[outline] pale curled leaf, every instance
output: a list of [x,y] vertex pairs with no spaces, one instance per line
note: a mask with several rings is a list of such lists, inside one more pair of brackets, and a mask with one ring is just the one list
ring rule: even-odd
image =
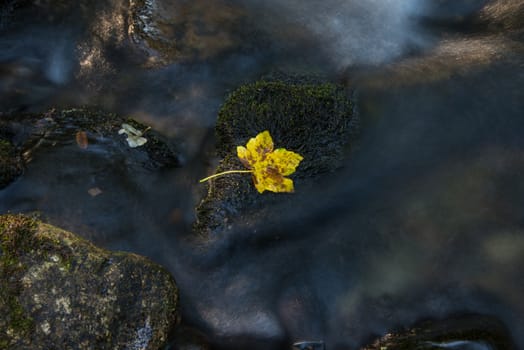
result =
[[149,130],[149,126],[144,132],[138,130],[132,126],[126,123],[124,123],[120,126],[123,127],[117,132],[120,134],[126,134],[129,147],[134,148],[144,145],[147,141],[146,137],[141,136],[143,135],[145,131]]
[[147,139],[143,137],[132,136],[128,136],[127,140],[129,147],[134,148],[144,145],[147,141]]
[[138,130],[129,124],[125,123],[124,123],[120,126],[123,128],[119,130],[119,134],[125,133],[128,135],[138,136],[142,136],[142,132]]

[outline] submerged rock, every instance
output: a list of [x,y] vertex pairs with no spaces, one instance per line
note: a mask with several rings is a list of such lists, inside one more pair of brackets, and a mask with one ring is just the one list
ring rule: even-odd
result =
[[199,60],[206,60],[242,47],[246,41],[240,36],[249,35],[254,35],[254,31],[248,30],[253,26],[247,19],[243,10],[239,7],[226,1],[174,1],[170,2],[155,0],[131,0],[130,7],[129,33],[132,39],[138,46],[148,53],[150,63],[161,64]]
[[99,248],[69,232],[21,215],[2,215],[0,219],[0,314],[0,349],[152,349],[156,350],[165,345],[169,334],[179,320],[177,287],[174,280],[166,270],[145,258],[131,253],[112,252]]
[[[349,92],[344,87],[333,84],[305,80],[267,80],[243,86],[231,94],[220,110],[216,127],[217,153],[222,158],[216,172],[220,172],[233,169],[245,169],[237,157],[236,145],[245,145],[250,138],[265,130],[270,132],[276,148],[283,148],[298,153],[304,158],[291,178],[295,181],[295,190],[302,191],[312,185],[319,176],[340,167],[350,148],[351,141],[358,128],[358,122],[353,110],[353,105],[349,98]],[[265,210],[275,203],[287,202],[291,205],[296,199],[287,194],[258,193],[253,185],[251,177],[247,174],[232,174],[214,179],[210,182],[207,195],[197,209],[196,232],[201,235],[217,232],[229,227],[241,217],[242,223],[267,219]]]
[[506,327],[502,322],[490,316],[480,315],[467,315],[436,321],[425,321],[408,330],[388,334],[384,337],[376,341],[371,345],[363,348],[360,350],[416,350],[420,349],[435,350],[441,349],[482,350],[512,350],[516,348]]

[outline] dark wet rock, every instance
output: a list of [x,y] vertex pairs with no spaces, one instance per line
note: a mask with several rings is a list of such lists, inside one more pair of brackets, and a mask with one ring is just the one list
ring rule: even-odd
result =
[[21,156],[19,152],[10,141],[7,137],[1,137],[0,133],[0,190],[7,185],[22,173],[23,165],[22,166]]
[[[341,166],[342,160],[349,152],[351,141],[358,129],[358,124],[348,92],[344,87],[329,83],[313,82],[309,79],[298,79],[287,80],[266,80],[243,86],[231,94],[220,110],[216,127],[217,153],[222,158],[216,172],[234,169],[245,169],[236,156],[236,145],[245,145],[250,138],[265,130],[270,132],[276,148],[283,148],[300,154],[304,158],[294,174],[290,175],[295,184],[295,191],[307,191],[308,186],[312,186],[318,177],[335,170]],[[204,235],[230,227],[239,217],[244,223],[267,219],[265,210],[274,204],[288,202],[293,206],[294,195],[279,193],[258,193],[249,174],[234,174],[216,178],[209,183],[207,195],[197,209],[197,220],[195,227],[197,233]]]
[[145,258],[131,253],[113,252],[101,249],[67,231],[62,230],[29,217],[18,215],[2,215],[0,219],[0,276],[0,349],[158,349],[165,345],[170,333],[179,320],[177,306],[177,288],[173,279],[166,270]]
[[212,2],[199,0],[188,1],[132,0],[130,4],[130,24],[128,32],[135,43],[149,54],[151,64],[160,64],[200,60],[206,60],[242,47],[246,41],[242,38],[246,35],[254,36],[255,32],[248,29],[253,27],[247,19],[245,13],[238,5],[221,0]]
[[[80,19],[79,14],[86,11],[89,3],[84,1],[74,2],[63,0],[8,0],[0,4],[0,16],[3,16],[6,21],[7,25],[9,25],[9,20],[13,18],[20,18],[24,16],[30,15],[32,20],[37,22],[56,23],[62,23],[69,21],[77,21]],[[3,29],[1,22],[0,24],[0,29]]]
[[[131,148],[126,140],[126,135],[118,133],[123,122],[129,123],[142,132],[147,126],[114,114],[92,109],[71,109],[60,111],[52,110],[43,114],[35,114],[4,116],[0,119],[0,128],[4,127],[12,144],[21,152],[24,165],[23,175],[0,192],[0,208],[2,212],[41,212],[48,222],[73,232],[104,246],[110,236],[121,242],[112,247],[127,247],[127,241],[121,233],[128,232],[135,223],[140,226],[163,209],[161,200],[157,206],[143,206],[143,197],[154,196],[160,178],[179,165],[177,145],[153,130],[148,130],[143,136],[148,140],[143,146]],[[149,235],[150,230],[138,230],[145,240]],[[158,221],[152,220],[151,225],[156,225]]]
[[153,130],[148,130],[143,136],[148,140],[142,147],[130,148],[124,135],[118,133],[123,123],[128,123],[140,131],[145,131],[147,126],[130,119],[93,109],[80,108],[58,111],[53,109],[43,114],[13,115],[3,117],[0,121],[0,130],[5,130],[10,135],[10,141],[16,149],[22,149],[24,161],[29,162],[40,150],[59,147],[76,143],[80,151],[108,154],[113,153],[116,159],[124,158],[130,167],[143,168],[152,170],[172,167],[178,165],[178,159],[173,146],[168,143],[166,138]]
[[11,0],[12,1],[7,0],[2,3],[0,3],[0,31],[6,28],[7,28],[12,16],[12,14],[15,8],[16,2],[17,1]]
[[391,333],[376,341],[371,345],[363,348],[360,350],[417,350],[421,349],[434,350],[443,349],[482,350],[511,350],[516,349],[511,339],[509,332],[504,324],[498,320],[490,316],[480,315],[466,315],[435,321],[426,321],[418,324],[412,328],[402,331]]

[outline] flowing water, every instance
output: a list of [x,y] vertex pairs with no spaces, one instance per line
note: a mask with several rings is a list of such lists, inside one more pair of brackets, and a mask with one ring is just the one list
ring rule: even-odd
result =
[[[142,253],[169,268],[180,286],[183,319],[211,335],[213,342],[228,348],[287,348],[294,340],[324,340],[327,349],[356,348],[396,327],[409,326],[418,320],[462,313],[492,314],[506,324],[519,347],[524,348],[524,147],[524,60],[523,39],[524,5],[522,1],[355,0],[297,1],[144,1],[151,11],[162,9],[165,16],[186,16],[208,29],[195,33],[196,47],[183,52],[174,60],[144,65],[144,53],[134,50],[128,23],[128,3],[114,0],[92,5],[61,5],[62,1],[40,1],[27,8],[12,0],[0,5],[0,101],[3,112],[43,111],[50,107],[93,105],[134,117],[160,130],[182,146],[182,167],[157,173],[145,171],[129,172],[124,160],[114,159],[96,147],[81,153],[73,140],[37,151],[22,177],[0,192],[0,212],[39,212],[51,222],[71,230],[104,247]],[[292,208],[274,208],[274,220],[237,230],[205,246],[195,244],[190,231],[203,186],[196,183],[216,161],[209,155],[213,144],[212,131],[219,106],[234,88],[277,70],[300,74],[320,74],[353,88],[362,124],[358,144],[342,170],[328,175],[305,194],[297,189],[302,205]],[[89,196],[88,190],[97,187],[103,193]]]

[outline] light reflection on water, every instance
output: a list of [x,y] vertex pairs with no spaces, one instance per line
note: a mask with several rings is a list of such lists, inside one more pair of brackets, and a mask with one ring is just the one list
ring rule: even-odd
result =
[[[182,167],[159,173],[138,170],[108,151],[113,146],[102,139],[85,153],[72,140],[37,152],[22,178],[0,192],[0,212],[37,210],[55,224],[74,231],[103,246],[146,255],[170,268],[179,283],[184,319],[229,342],[265,346],[305,339],[322,339],[329,344],[356,346],[373,334],[380,335],[394,327],[408,326],[420,318],[441,317],[458,312],[477,312],[495,315],[508,325],[519,344],[524,347],[524,287],[521,268],[524,257],[523,227],[524,189],[521,179],[524,169],[522,49],[511,36],[469,35],[445,27],[426,27],[416,21],[417,17],[442,21],[454,11],[473,11],[482,2],[468,1],[450,4],[453,10],[412,1],[326,2],[320,10],[313,1],[299,6],[293,2],[239,3],[271,45],[257,49],[255,44],[211,58],[145,69],[118,35],[93,39],[89,15],[57,36],[56,22],[36,36],[14,24],[2,32],[0,56],[0,100],[6,110],[37,110],[57,104],[97,104],[122,113],[130,113],[186,145]],[[274,220],[235,230],[204,249],[186,241],[202,189],[196,182],[207,170],[209,136],[220,104],[230,90],[273,70],[293,66],[300,72],[321,72],[357,88],[359,112],[363,123],[358,147],[342,171],[328,175],[306,193],[296,192],[302,203],[294,208],[274,208]],[[338,69],[354,62],[372,67],[351,66],[344,74]],[[94,197],[87,191],[96,186],[103,192]],[[28,28],[41,29],[43,23],[27,24]],[[117,0],[103,11],[122,6]]]

